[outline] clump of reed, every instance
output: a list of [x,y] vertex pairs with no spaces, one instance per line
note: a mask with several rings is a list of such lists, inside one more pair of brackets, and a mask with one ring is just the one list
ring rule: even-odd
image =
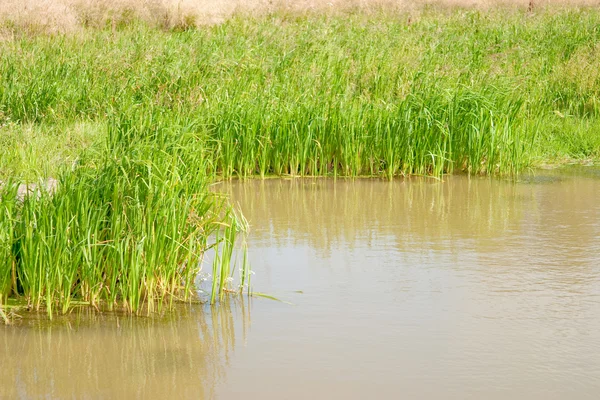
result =
[[[219,294],[233,288],[228,279],[234,271],[229,264],[237,237],[244,228],[244,222],[222,197],[209,191],[206,173],[206,156],[195,133],[171,120],[169,126],[144,110],[112,115],[105,143],[83,154],[78,164],[60,174],[56,191],[36,190],[19,199],[16,181],[4,183],[0,191],[0,302],[5,302],[9,296],[22,297],[31,309],[45,308],[50,316],[56,311],[66,313],[73,305],[82,304],[110,310],[120,308],[136,313],[144,307],[148,312],[176,300],[188,300],[195,294],[194,281],[200,270],[204,254],[211,246],[218,246],[224,260],[213,272],[213,292]],[[249,270],[245,262],[240,273],[245,281]]]
[[466,89],[447,94],[434,81],[430,81],[395,103],[383,103],[359,102],[351,100],[332,103],[331,99],[297,99],[297,107],[270,106],[258,101],[241,110],[235,109],[236,116],[216,114],[211,132],[216,144],[214,163],[219,173],[225,176],[280,175],[307,176],[364,176],[431,175],[438,176],[455,171],[477,174],[515,174],[529,163],[528,154],[534,138],[517,119],[522,106],[521,102],[508,99],[495,99],[473,90]]

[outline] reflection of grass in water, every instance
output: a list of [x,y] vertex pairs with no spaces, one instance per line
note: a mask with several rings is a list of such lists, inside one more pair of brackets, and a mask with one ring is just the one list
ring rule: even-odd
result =
[[564,178],[559,176],[553,175],[545,175],[527,174],[520,177],[518,181],[519,183],[532,184],[547,184],[556,183],[564,180]]
[[243,298],[225,300],[218,306],[179,305],[173,312],[163,314],[157,313],[150,317],[132,317],[116,313],[100,314],[82,309],[67,316],[57,316],[52,322],[44,315],[27,314],[15,327],[5,328],[0,335],[0,351],[3,355],[3,367],[0,372],[0,398],[16,398],[17,390],[23,390],[27,397],[78,398],[89,396],[109,398],[213,398],[214,385],[224,377],[227,363],[238,342],[244,343],[250,320],[249,306]]
[[576,176],[594,179],[600,179],[600,165],[595,165],[571,165],[560,169],[560,173],[563,175],[572,176]]
[[[408,178],[391,181],[310,179],[252,181],[227,185],[224,189],[243,205],[245,215],[252,224],[252,243],[259,248],[272,246],[285,248],[291,245],[307,245],[326,255],[340,245],[349,250],[380,239],[399,252],[421,251],[425,252],[451,248],[458,254],[466,246],[476,246],[483,252],[498,248],[503,240],[514,235],[530,236],[532,228],[539,238],[554,230],[557,223],[568,225],[572,235],[552,237],[559,240],[553,248],[571,247],[572,254],[580,252],[581,260],[597,238],[594,224],[590,224],[596,205],[598,186],[596,181],[552,171],[559,175],[561,182],[540,185],[519,183],[515,181],[462,176],[445,177],[442,183],[423,178]],[[557,214],[557,208],[570,212]]]

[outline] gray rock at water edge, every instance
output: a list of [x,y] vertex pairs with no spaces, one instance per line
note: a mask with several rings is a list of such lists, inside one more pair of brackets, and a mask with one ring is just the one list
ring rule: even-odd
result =
[[[49,178],[40,184],[20,184],[18,188],[17,194],[17,198],[21,200],[25,198],[25,196],[30,195],[34,195],[39,196],[42,190],[46,192],[51,194],[55,192],[57,188],[58,184],[57,180],[53,178]],[[1,188],[5,182],[0,181],[0,186]]]

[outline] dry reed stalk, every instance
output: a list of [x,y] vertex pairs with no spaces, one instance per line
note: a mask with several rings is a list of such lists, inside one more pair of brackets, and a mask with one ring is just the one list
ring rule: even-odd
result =
[[[111,26],[136,18],[169,29],[179,27],[220,23],[237,13],[245,13],[257,15],[279,11],[296,12],[316,11],[321,12],[335,12],[353,9],[370,10],[417,11],[426,6],[436,6],[444,8],[468,8],[487,9],[501,6],[525,8],[532,12],[534,5],[533,1],[527,0],[336,0],[3,0],[0,4],[0,27],[4,25],[9,27],[51,33],[76,31],[85,26]],[[535,8],[554,6],[565,7],[600,6],[600,0],[544,0],[535,2]]]

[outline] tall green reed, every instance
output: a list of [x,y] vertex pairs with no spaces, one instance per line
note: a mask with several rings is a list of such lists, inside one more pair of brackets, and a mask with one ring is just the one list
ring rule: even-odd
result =
[[0,183],[0,280],[0,307],[5,303],[12,292],[14,286],[15,276],[15,260],[13,252],[14,223],[15,213],[18,205],[17,200],[18,185],[13,182]]
[[[1,246],[3,264],[0,270],[0,288],[5,299],[10,292],[23,297],[32,309],[45,308],[50,315],[56,311],[67,312],[75,302],[108,309],[123,308],[131,312],[138,312],[144,307],[150,312],[176,299],[189,300],[194,293],[194,280],[200,270],[211,236],[223,234],[225,242],[223,259],[230,257],[232,245],[244,226],[236,222],[240,219],[226,201],[208,190],[204,151],[197,133],[175,120],[161,120],[142,109],[113,113],[104,147],[91,150],[83,155],[78,165],[60,175],[57,189],[52,193],[40,189],[19,201],[14,190],[5,189],[2,198],[3,212],[0,223],[4,227]],[[216,283],[216,291],[222,293],[229,282],[222,279]],[[220,267],[226,271],[221,276],[231,275],[224,261]]]
[[118,31],[90,29],[77,36],[59,36],[55,38],[18,36],[1,44],[3,56],[0,60],[0,113],[14,124],[72,125],[77,123],[104,124],[114,108],[145,107],[150,115],[173,114],[195,121],[210,160],[206,167],[224,177],[274,174],[351,176],[364,175],[439,174],[459,171],[492,174],[514,173],[536,162],[549,162],[560,156],[578,158],[596,155],[580,134],[583,126],[593,126],[599,116],[599,78],[592,65],[597,65],[600,13],[590,9],[540,11],[532,15],[510,10],[487,11],[462,10],[421,12],[409,25],[404,14],[384,13],[333,15],[297,15],[281,13],[259,18],[238,16],[218,26],[182,32],[164,32],[135,21]]

